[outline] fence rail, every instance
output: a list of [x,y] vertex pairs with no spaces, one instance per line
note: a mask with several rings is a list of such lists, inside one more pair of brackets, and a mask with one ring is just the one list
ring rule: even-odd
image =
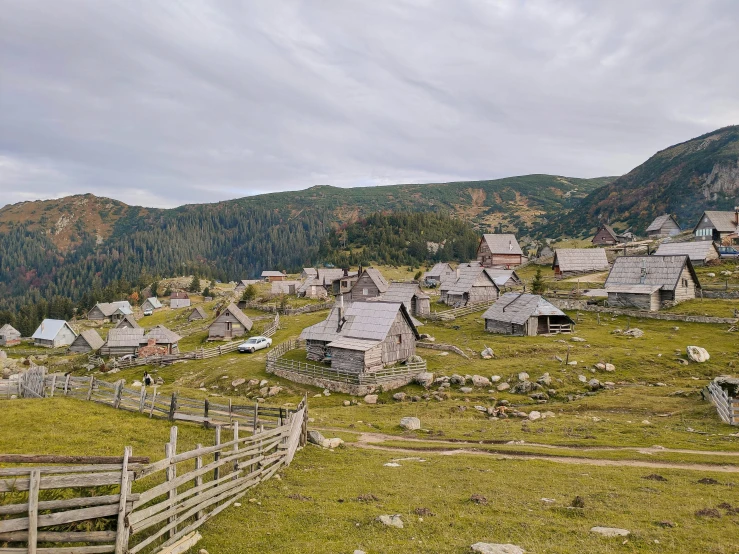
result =
[[728,396],[727,392],[720,387],[715,382],[711,382],[706,388],[711,402],[715,406],[720,417],[724,422],[733,425],[739,425],[739,399],[735,399]]
[[489,301],[470,304],[457,308],[453,308],[448,310],[433,312],[425,317],[430,320],[434,321],[439,320],[452,320],[462,316],[481,311],[483,311],[492,305],[496,302],[494,301]]
[[[231,505],[255,486],[267,480],[292,461],[297,450],[307,442],[307,402],[305,398],[279,427],[243,437],[237,422],[232,428],[233,438],[223,443],[220,426],[215,428],[215,445],[177,453],[178,427],[172,427],[164,459],[151,463],[148,458],[134,458],[131,447],[126,447],[122,457],[92,457],[0,455],[0,464],[16,466],[0,468],[0,543],[6,543],[0,550],[3,554],[44,552],[58,554],[163,552],[184,541],[204,523]],[[38,549],[40,542],[53,546]],[[46,465],[24,466],[29,463]]]

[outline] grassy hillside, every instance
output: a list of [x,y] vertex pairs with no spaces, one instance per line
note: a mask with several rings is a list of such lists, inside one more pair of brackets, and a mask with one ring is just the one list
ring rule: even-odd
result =
[[594,191],[581,201],[577,210],[570,214],[561,214],[544,231],[550,236],[572,235],[573,231],[583,234],[592,233],[600,222],[610,222],[620,229],[628,227],[642,233],[655,217],[664,213],[674,213],[683,228],[692,228],[704,210],[733,210],[739,196],[739,126],[729,126],[673,146],[659,152],[629,173]]

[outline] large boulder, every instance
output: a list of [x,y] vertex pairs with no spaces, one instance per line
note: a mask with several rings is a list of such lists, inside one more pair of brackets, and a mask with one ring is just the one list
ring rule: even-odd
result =
[[518,377],[519,381],[523,382],[528,380],[529,378],[529,374],[525,372],[520,372],[518,375]]
[[320,446],[324,446],[328,441],[319,431],[311,430],[308,433],[308,440],[309,442]]
[[397,401],[401,402],[405,400],[407,396],[406,393],[402,392],[398,392],[398,393],[393,394],[393,398],[396,402]]
[[403,523],[399,514],[393,515],[382,515],[378,517],[378,521],[379,521],[385,525],[394,527],[402,529],[404,527]]
[[522,548],[516,545],[510,544],[506,544],[484,543],[481,542],[471,545],[472,551],[481,554],[525,554],[526,551]]
[[537,383],[548,386],[552,384],[552,379],[549,373],[545,372],[538,380],[537,378]]
[[400,427],[406,430],[417,430],[421,428],[421,423],[419,418],[410,416],[406,416],[408,417],[403,417],[400,421]]
[[466,381],[465,377],[462,376],[458,374],[453,374],[450,379],[451,384],[454,385],[464,385]]
[[707,350],[701,347],[695,346],[687,346],[686,351],[688,357],[691,361],[699,363],[704,363],[710,359],[710,355]]
[[367,404],[377,404],[378,399],[378,395],[374,394],[369,394],[364,397],[364,402]]
[[415,382],[424,387],[429,387],[434,381],[434,374],[429,372],[423,372],[418,374],[415,378]]
[[478,375],[472,375],[472,382],[475,387],[487,387],[489,388],[492,384],[490,380],[486,377]]
[[510,385],[506,382],[500,384],[496,387],[498,391],[502,392],[503,391],[510,389]]

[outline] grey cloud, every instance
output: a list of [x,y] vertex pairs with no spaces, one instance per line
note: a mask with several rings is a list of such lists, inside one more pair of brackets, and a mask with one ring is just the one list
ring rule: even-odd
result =
[[679,1],[502,1],[300,2],[153,1],[6,0],[0,22],[0,204],[88,191],[143,205],[170,206],[322,184],[344,186],[491,178],[531,173],[549,173],[584,177],[624,173],[663,147],[739,121],[739,32],[739,6],[731,0]]

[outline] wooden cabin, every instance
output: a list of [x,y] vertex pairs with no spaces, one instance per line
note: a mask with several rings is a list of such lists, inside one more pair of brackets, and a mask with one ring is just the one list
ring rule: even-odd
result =
[[521,286],[523,283],[515,270],[509,270],[497,268],[486,268],[485,271],[488,276],[492,278],[497,287],[501,290],[505,288],[511,288]]
[[87,317],[88,320],[99,321],[119,321],[127,315],[131,315],[133,313],[133,309],[128,301],[115,301],[117,302],[105,303],[98,303],[88,312]]
[[308,278],[298,287],[297,292],[298,296],[319,299],[326,298],[333,293],[333,289],[335,281],[343,277],[347,277],[352,274],[348,270],[344,270],[337,268],[320,268],[316,270],[316,275]]
[[350,301],[359,301],[380,296],[388,290],[389,284],[380,271],[371,267],[369,267],[362,270],[350,291]]
[[119,357],[129,355],[136,356],[140,347],[148,342],[144,337],[145,331],[142,327],[134,328],[122,327],[124,328],[114,328],[109,331],[105,343],[99,350],[101,356],[112,356]]
[[623,256],[616,259],[605,284],[605,289],[608,295],[608,303],[609,307],[632,308],[649,311],[656,311],[666,306],[696,297],[696,289],[701,287],[688,255],[681,256]]
[[482,315],[485,322],[485,330],[492,333],[520,336],[535,336],[545,334],[570,333],[574,327],[574,321],[568,316],[541,296],[530,294],[509,292],[502,295],[498,301]]
[[96,330],[92,329],[86,329],[79,334],[69,347],[70,352],[83,353],[96,352],[104,345],[105,341],[100,336]]
[[178,342],[183,338],[163,325],[158,325],[150,330],[144,337],[146,347],[157,346],[156,350],[153,354],[143,350],[143,344],[139,351],[139,356],[144,357],[152,355],[173,354],[178,353]]
[[196,306],[188,317],[188,321],[190,322],[198,320],[203,320],[207,318],[207,314],[203,308],[199,306]]
[[646,229],[647,237],[651,239],[658,239],[673,236],[679,234],[682,230],[676,220],[675,217],[670,214],[665,214],[657,217]]
[[510,269],[524,263],[524,256],[514,234],[484,234],[479,244],[477,252],[477,261],[485,268],[499,267]]
[[457,307],[483,302],[492,301],[498,298],[500,291],[493,278],[486,272],[484,267],[476,266],[460,266],[456,271],[457,278],[449,280],[442,284],[440,290],[440,301],[446,304]]
[[43,347],[54,348],[58,348],[71,345],[77,337],[76,333],[66,321],[50,319],[45,319],[31,337],[34,341],[34,345]]
[[599,248],[594,248],[572,249],[560,248],[555,250],[552,268],[557,279],[573,277],[598,272],[608,271],[610,268],[605,249]]
[[302,284],[302,281],[289,280],[277,281],[271,283],[271,295],[279,295],[283,294],[290,295],[295,295]]
[[301,274],[301,280],[305,280],[311,278],[317,277],[318,273],[316,268],[303,268]]
[[150,310],[153,311],[162,308],[163,306],[161,302],[158,298],[154,297],[150,297],[144,301],[141,305],[141,309],[144,311]]
[[228,340],[244,336],[248,332],[252,329],[253,323],[250,318],[243,313],[234,303],[231,303],[218,314],[215,319],[208,328],[209,334],[208,340]]
[[170,308],[177,309],[186,307],[190,307],[191,303],[189,296],[186,292],[182,291],[173,291],[170,296]]
[[367,299],[371,301],[391,302],[395,303],[399,302],[403,304],[411,315],[417,317],[422,317],[430,315],[430,297],[422,291],[417,282],[393,282],[389,284],[388,289],[377,297]]
[[138,324],[133,315],[128,315],[123,318],[116,324],[115,328],[129,328],[133,329],[140,328],[142,327]]
[[263,280],[267,282],[282,281],[286,279],[286,275],[282,272],[278,271],[271,271],[267,270],[262,272],[261,277]]
[[592,244],[599,246],[610,246],[621,243],[622,241],[614,229],[609,225],[602,225],[595,234],[592,240]]
[[705,211],[702,215],[700,220],[694,228],[694,233],[696,240],[705,241],[712,241],[718,243],[727,245],[739,240],[739,206],[733,212],[729,211]]
[[21,340],[21,334],[19,331],[9,324],[4,324],[0,329],[0,346],[4,346],[8,347],[13,346],[20,344]]
[[449,263],[444,262],[435,264],[431,269],[423,274],[423,280],[431,284],[439,285],[445,281],[452,278],[456,278],[456,272]]
[[236,285],[233,291],[240,294],[250,285],[256,285],[262,282],[262,280],[240,280]]
[[707,262],[720,259],[720,255],[716,246],[712,241],[697,241],[693,242],[662,243],[654,254],[658,256],[664,256],[687,255],[694,266],[701,266],[706,264]]
[[331,368],[357,374],[370,373],[381,369],[386,366],[405,361],[416,354],[416,341],[420,336],[408,311],[402,303],[373,301],[369,302],[353,302],[345,308],[341,299],[339,304],[333,308],[327,320],[303,330],[300,338],[306,341],[307,357],[315,361],[330,361]]

